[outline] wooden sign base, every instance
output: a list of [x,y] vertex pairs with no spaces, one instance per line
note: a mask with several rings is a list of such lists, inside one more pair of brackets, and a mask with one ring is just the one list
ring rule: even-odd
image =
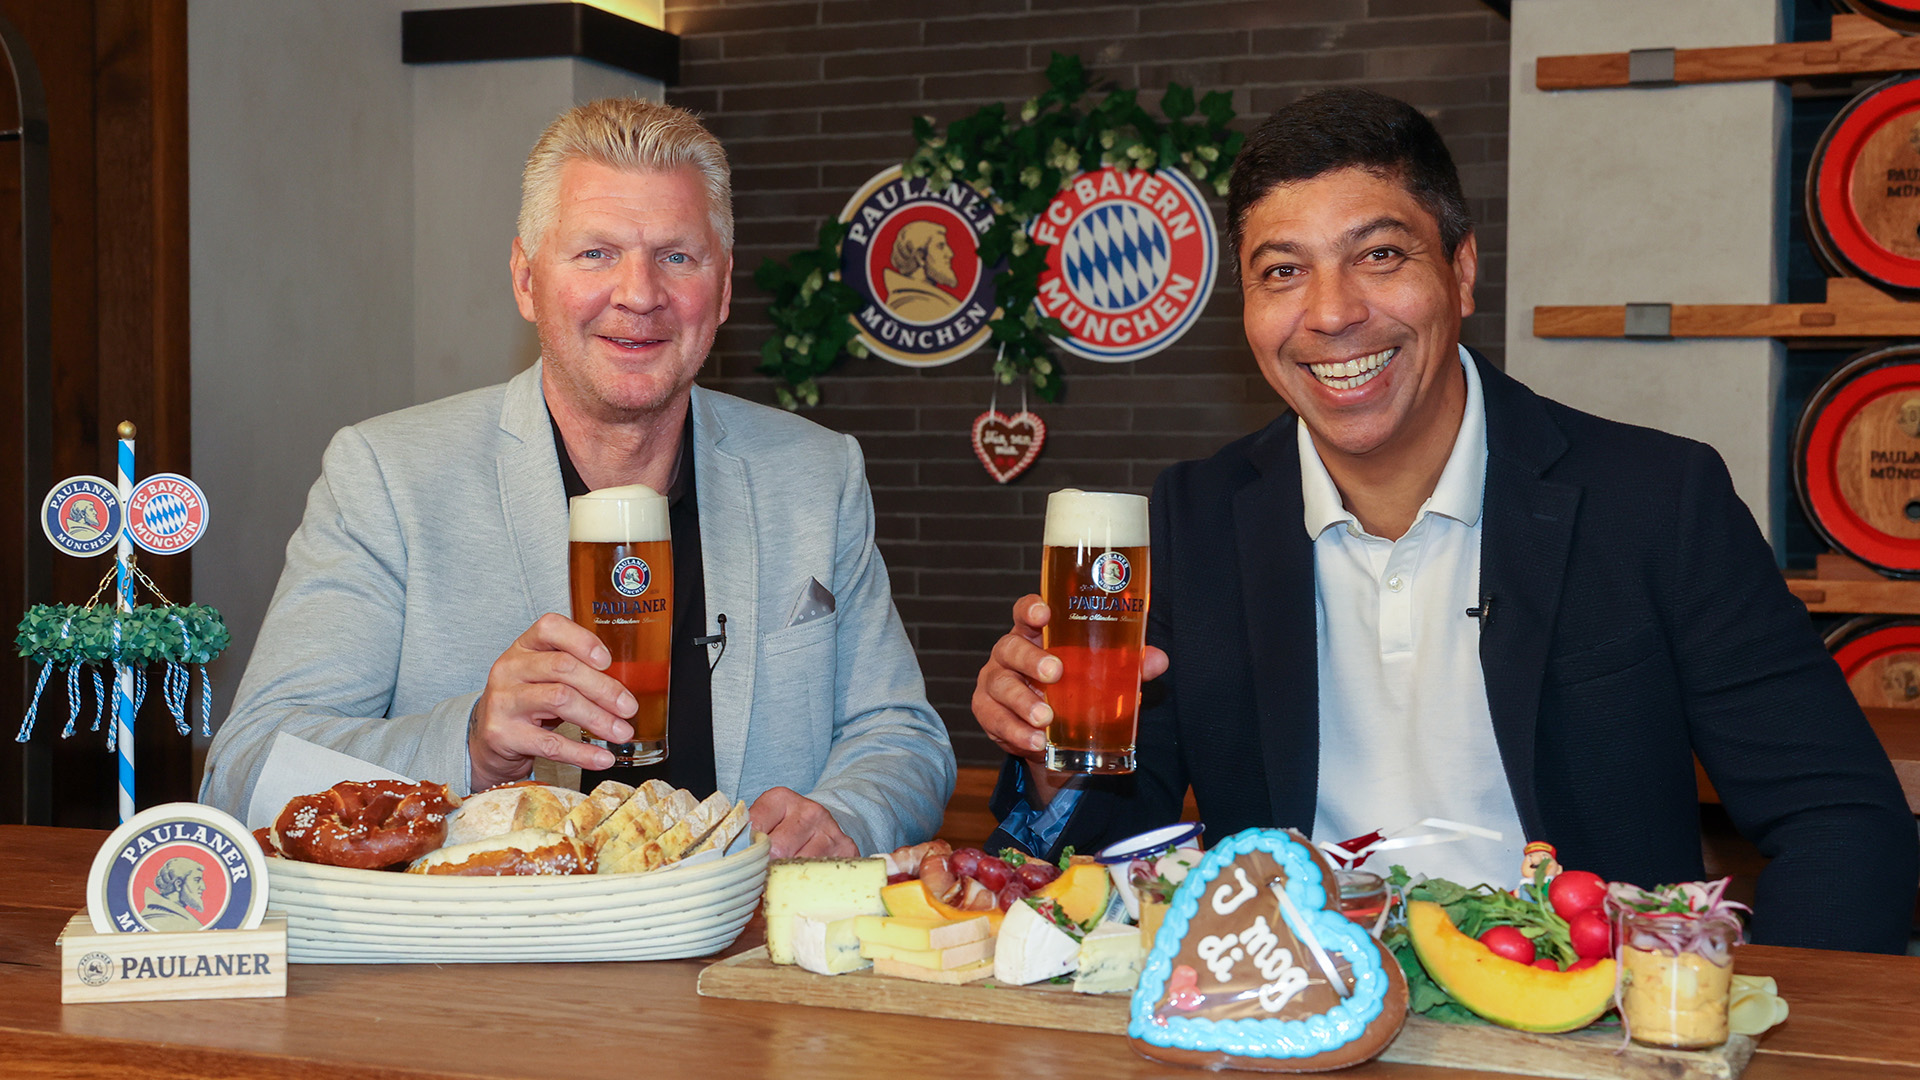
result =
[[286,917],[270,911],[259,928],[251,930],[212,930],[171,933],[97,933],[86,912],[76,913],[56,941],[62,950],[62,1004],[286,996]]

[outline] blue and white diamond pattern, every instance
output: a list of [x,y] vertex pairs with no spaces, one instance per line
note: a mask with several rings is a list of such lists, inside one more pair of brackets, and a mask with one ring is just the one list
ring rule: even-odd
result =
[[153,532],[162,537],[173,537],[188,525],[189,511],[185,501],[171,492],[161,492],[152,497],[146,504],[144,512],[144,521]]
[[1170,264],[1169,239],[1163,226],[1151,213],[1136,204],[1116,201],[1093,207],[1076,220],[1063,240],[1061,265],[1072,291],[1092,308],[1105,313],[1118,313],[1134,307],[1153,296],[1167,280]]

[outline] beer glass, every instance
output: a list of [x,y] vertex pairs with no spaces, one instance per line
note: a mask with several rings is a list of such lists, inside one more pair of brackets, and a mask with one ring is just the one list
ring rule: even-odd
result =
[[619,745],[585,735],[585,741],[611,750],[617,765],[646,765],[665,760],[669,751],[667,723],[674,581],[667,499],[643,484],[603,489],[570,499],[569,575],[573,621],[594,632],[612,656],[607,672],[634,694],[639,709],[632,719],[633,742]]
[[1054,716],[1048,729],[1045,764],[1049,771],[1068,773],[1124,773],[1133,771],[1150,577],[1148,501],[1144,496],[1065,489],[1049,495],[1044,534],[1042,597],[1052,614],[1042,633],[1042,646],[1062,662],[1062,678],[1044,690]]

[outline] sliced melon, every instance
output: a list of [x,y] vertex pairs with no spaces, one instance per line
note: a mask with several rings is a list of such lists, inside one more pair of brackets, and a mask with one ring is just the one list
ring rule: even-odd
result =
[[1112,879],[1105,867],[1090,862],[1072,864],[1052,881],[1033,894],[1035,899],[1054,899],[1070,918],[1083,925],[1105,913],[1108,905]]
[[1408,927],[1415,952],[1433,980],[1470,1011],[1494,1023],[1519,1030],[1547,1033],[1565,1032],[1584,1027],[1600,1017],[1612,1005],[1615,982],[1615,961],[1607,958],[1581,971],[1550,972],[1500,957],[1478,941],[1463,934],[1451,922],[1442,906],[1428,901],[1414,901],[1408,904]]
[[953,920],[957,921],[978,918],[984,915],[989,919],[990,930],[997,935],[1004,914],[1001,910],[984,911],[964,911],[941,902],[932,895],[923,882],[916,880],[907,880],[883,887],[881,897],[889,916],[898,917]]

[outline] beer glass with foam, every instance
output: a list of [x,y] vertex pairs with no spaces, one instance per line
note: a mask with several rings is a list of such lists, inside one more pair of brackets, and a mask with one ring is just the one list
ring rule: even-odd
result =
[[615,744],[588,736],[585,741],[610,749],[617,765],[643,765],[665,760],[668,752],[667,708],[669,688],[674,581],[667,499],[644,484],[602,489],[570,499],[569,575],[573,620],[596,634],[612,656],[607,673],[622,683],[638,701],[638,712],[630,719],[635,732],[631,744]]
[[1042,633],[1042,646],[1062,662],[1062,676],[1044,692],[1055,717],[1047,731],[1046,769],[1066,773],[1123,773],[1133,771],[1150,577],[1148,501],[1144,496],[1065,489],[1049,495],[1044,534],[1042,597],[1052,614]]

